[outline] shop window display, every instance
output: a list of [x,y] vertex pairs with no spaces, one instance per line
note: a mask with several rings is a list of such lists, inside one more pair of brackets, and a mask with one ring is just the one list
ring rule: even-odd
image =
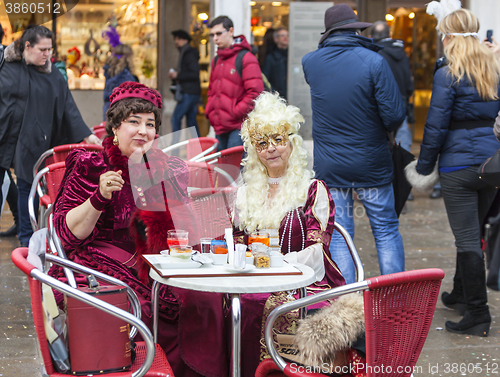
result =
[[103,65],[112,48],[102,33],[110,26],[114,27],[119,34],[121,42],[130,46],[133,51],[134,72],[141,83],[156,88],[157,84],[156,72],[157,62],[157,38],[158,6],[157,1],[149,0],[130,1],[116,0],[81,0],[72,11],[57,19],[57,57],[67,63],[68,83],[70,89],[103,90],[105,83]]

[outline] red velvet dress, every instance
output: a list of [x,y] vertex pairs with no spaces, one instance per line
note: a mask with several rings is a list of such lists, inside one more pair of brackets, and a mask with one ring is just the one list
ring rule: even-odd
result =
[[[129,228],[132,216],[139,217],[146,211],[170,203],[175,203],[185,216],[174,225],[192,230],[189,201],[187,194],[188,172],[186,164],[176,157],[169,157],[159,150],[150,150],[148,154],[149,160],[147,168],[142,164],[133,164],[129,170],[128,160],[112,142],[110,137],[103,141],[105,149],[98,154],[75,149],[66,160],[67,168],[62,187],[54,205],[54,224],[70,259],[124,281],[135,291],[141,303],[143,321],[152,329],[151,292],[151,283],[147,277],[148,269],[141,260],[140,253],[148,252],[141,247],[136,249],[137,237]],[[219,377],[227,375],[228,366],[222,295],[190,291],[162,285],[160,289],[160,311],[158,341],[165,351],[176,376],[206,376]],[[83,240],[77,239],[66,226],[66,213],[86,201],[98,188],[100,175],[109,170],[121,170],[125,183],[121,191],[115,193],[104,209],[91,235]],[[148,232],[148,247],[152,247],[149,252],[165,249],[167,225],[150,227]],[[144,196],[133,195],[133,191],[138,189],[136,182],[143,182],[143,174],[147,182],[163,180],[163,184],[146,184],[142,189]],[[62,269],[54,266],[49,273],[57,278],[64,279]],[[148,212],[161,225],[162,212]],[[196,244],[194,232],[190,232],[191,244]],[[156,245],[149,245],[149,239],[156,240]]]
[[[321,243],[323,251],[323,261],[325,269],[325,274],[324,278],[308,287],[308,295],[315,291],[327,289],[346,284],[336,264],[330,259],[329,244],[334,228],[335,205],[328,189],[322,181],[313,180],[310,185],[306,201],[303,207],[292,210],[282,219],[279,230],[279,237],[282,255],[291,252],[298,252],[314,244]],[[253,377],[261,358],[262,326],[265,320],[263,316],[265,306],[270,304],[269,297],[273,298],[271,294],[246,294],[241,296],[242,314],[242,377]],[[323,194],[326,190],[328,205],[328,212],[322,222],[314,209],[317,202],[319,185],[323,185]],[[234,230],[236,242],[248,244],[247,236],[242,230]],[[320,304],[309,308],[325,306]],[[283,327],[281,332],[288,332]]]

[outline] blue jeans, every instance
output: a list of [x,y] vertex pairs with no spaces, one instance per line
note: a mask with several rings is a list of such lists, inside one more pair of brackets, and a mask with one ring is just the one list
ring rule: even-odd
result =
[[[335,217],[336,222],[343,226],[354,239],[354,216],[363,217],[365,210],[369,219],[377,250],[380,269],[383,275],[398,272],[404,271],[405,258],[402,237],[399,231],[399,221],[394,208],[394,196],[392,183],[384,186],[372,188],[334,189],[330,190],[334,201],[336,210]],[[334,232],[330,245],[331,258],[336,262],[348,284],[355,281],[354,264],[343,238],[338,232]],[[353,190],[355,190],[364,207],[354,207]]]
[[219,151],[233,147],[243,145],[243,142],[240,135],[240,130],[239,129],[224,133],[215,135],[219,143],[218,144],[218,148],[217,150]]
[[[187,128],[193,127],[196,131],[196,135],[191,135],[192,138],[195,138],[199,136],[199,132],[198,125],[196,120],[197,110],[197,106],[200,99],[200,95],[186,94],[182,94],[182,100],[178,102],[171,117],[172,129],[173,132],[180,131],[182,119],[186,115]],[[174,139],[175,137],[179,138],[179,134],[174,132]],[[173,140],[174,145],[179,140]]]
[[401,147],[408,151],[411,151],[412,139],[412,135],[407,121],[407,117],[397,131],[395,135],[395,139],[396,143],[400,143]]
[[[18,214],[19,218],[18,233],[18,239],[21,244],[27,244],[29,241],[33,233],[33,231],[29,217],[28,204],[29,193],[32,185],[18,177],[17,179],[18,195]],[[34,200],[35,214],[38,214],[38,205],[39,199],[37,194]]]

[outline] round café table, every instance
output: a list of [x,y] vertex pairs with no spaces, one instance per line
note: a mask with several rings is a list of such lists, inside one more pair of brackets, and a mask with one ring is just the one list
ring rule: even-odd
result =
[[164,284],[175,287],[198,291],[220,293],[226,293],[231,295],[232,329],[232,364],[231,377],[240,377],[241,373],[241,351],[240,347],[241,321],[241,314],[240,295],[247,293],[266,293],[299,289],[302,295],[305,295],[305,288],[316,280],[314,271],[310,267],[300,264],[293,264],[303,273],[300,275],[277,275],[249,276],[241,276],[207,277],[185,278],[163,278],[153,269],[150,270],[150,276],[154,281],[152,288],[152,308],[154,316],[153,324],[154,340],[156,344],[157,338],[158,316],[158,295],[160,284]]

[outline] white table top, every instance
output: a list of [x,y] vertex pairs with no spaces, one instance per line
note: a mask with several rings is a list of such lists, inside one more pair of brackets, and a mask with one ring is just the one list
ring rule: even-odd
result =
[[163,278],[153,269],[150,270],[150,277],[160,283],[176,287],[206,292],[229,293],[264,293],[291,290],[307,286],[311,284],[316,280],[314,271],[310,267],[300,264],[293,264],[304,273],[300,275],[240,276],[208,277],[190,278]]

